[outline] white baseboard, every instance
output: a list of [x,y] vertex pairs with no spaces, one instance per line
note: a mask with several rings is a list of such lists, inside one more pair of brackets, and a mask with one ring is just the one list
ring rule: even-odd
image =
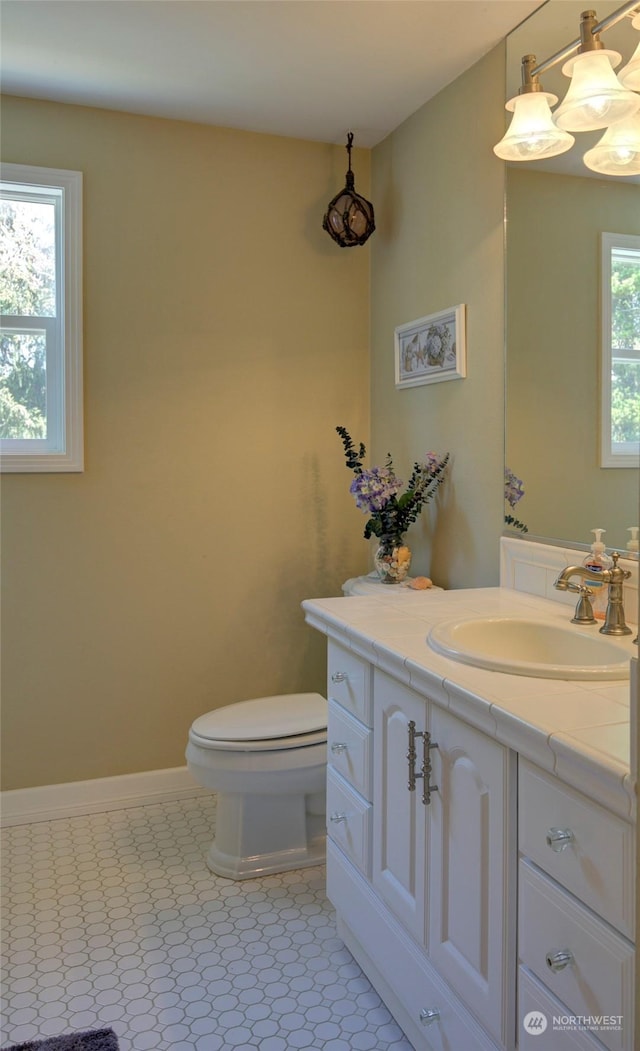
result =
[[193,780],[186,767],[182,767],[90,780],[6,791],[0,794],[0,825],[5,826],[31,823],[86,814],[127,808],[175,799],[207,794],[207,790],[202,788]]

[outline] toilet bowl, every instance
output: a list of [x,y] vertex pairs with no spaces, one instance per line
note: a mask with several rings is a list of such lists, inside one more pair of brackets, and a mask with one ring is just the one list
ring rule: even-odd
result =
[[327,704],[325,697],[314,693],[301,693],[259,698],[235,703],[202,715],[191,725],[186,753],[187,767],[196,781],[217,794],[215,835],[207,857],[207,864],[214,873],[233,879],[244,879],[322,863],[325,857],[326,834],[325,815]]

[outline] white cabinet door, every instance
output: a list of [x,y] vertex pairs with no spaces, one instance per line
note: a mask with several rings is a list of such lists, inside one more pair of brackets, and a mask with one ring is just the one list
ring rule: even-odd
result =
[[413,720],[418,731],[425,731],[428,705],[423,697],[376,669],[374,675],[374,717],[373,804],[374,816],[372,882],[377,892],[418,943],[425,944],[425,865],[427,809],[422,802],[422,782],[418,779],[415,791],[408,791],[408,767],[409,721]]
[[433,779],[439,790],[431,796],[429,832],[429,892],[428,949],[431,960],[442,976],[449,982],[499,1043],[508,1046],[513,1029],[515,954],[515,871],[508,859],[515,856],[516,798],[515,756],[502,745],[434,704],[431,708],[431,734],[438,747],[433,750]]

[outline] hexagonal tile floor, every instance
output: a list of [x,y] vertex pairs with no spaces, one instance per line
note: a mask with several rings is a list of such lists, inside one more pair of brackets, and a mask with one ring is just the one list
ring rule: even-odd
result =
[[3,833],[3,996],[0,1047],[81,1029],[113,1027],[122,1051],[286,1051],[293,1048],[326,1051],[411,1051],[411,1046],[335,932],[334,912],[324,893],[324,869],[318,866],[240,883],[214,876],[204,863],[215,819],[215,799],[202,797],[8,828]]

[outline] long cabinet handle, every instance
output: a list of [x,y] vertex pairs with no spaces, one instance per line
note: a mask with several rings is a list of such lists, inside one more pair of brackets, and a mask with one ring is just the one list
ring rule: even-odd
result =
[[[408,766],[408,791],[415,791],[417,779],[423,779],[422,803],[427,807],[431,802],[431,793],[438,791],[438,786],[431,784],[432,767],[430,754],[430,750],[439,747],[437,743],[431,741],[431,734],[427,731],[415,731],[415,721],[409,720],[408,727],[409,746],[407,754]],[[420,773],[416,772],[415,766],[417,757],[416,746],[416,741],[418,737],[422,738],[423,744],[422,767]]]

